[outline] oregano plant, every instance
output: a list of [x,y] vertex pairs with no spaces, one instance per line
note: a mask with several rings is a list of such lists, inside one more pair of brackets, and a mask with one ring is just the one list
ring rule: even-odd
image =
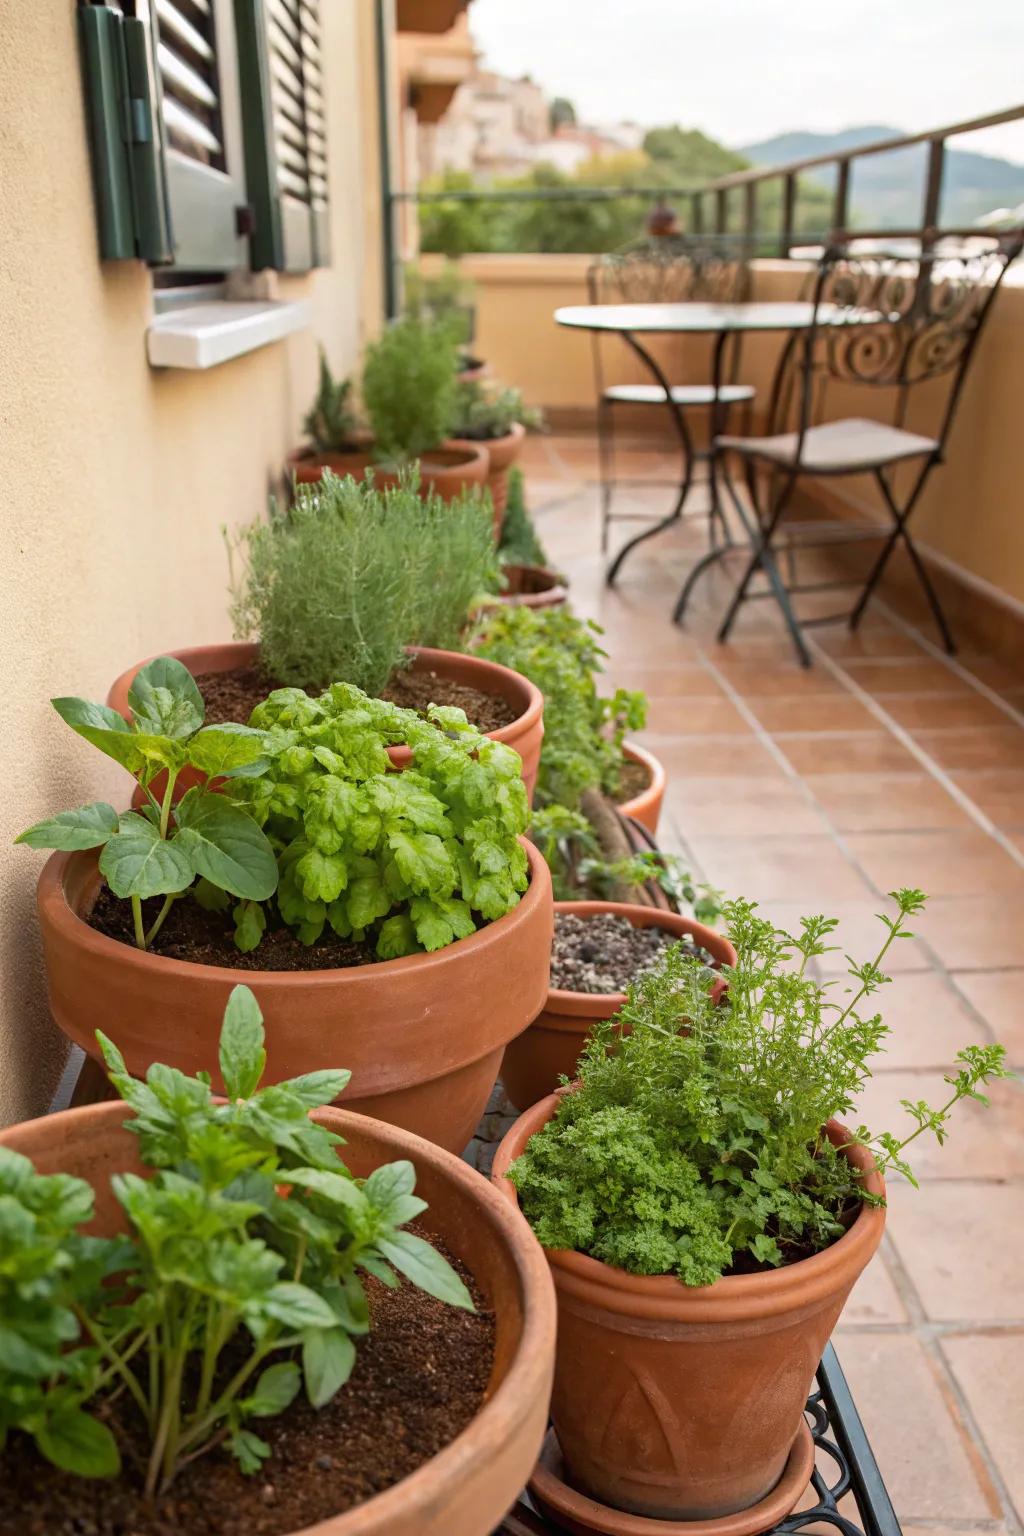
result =
[[[191,672],[174,657],[158,657],[140,669],[128,693],[129,721],[111,707],[70,696],[51,700],[58,714],[75,732],[127,770],[145,796],[141,809],[118,812],[107,802],[94,802],[38,822],[15,839],[29,846],[67,851],[100,849],[99,868],[114,895],[131,903],[136,946],[144,950],[151,945],[173,904],[199,882],[204,891],[226,893],[246,902],[261,902],[272,896],[278,881],[273,848],[259,826],[241,806],[211,788],[212,780],[256,779],[270,768],[265,737],[259,730],[238,724],[204,725],[205,705]],[[174,803],[175,785],[186,766],[206,777]],[[142,902],[161,895],[165,899],[149,928],[144,927]]]
[[[868,1002],[889,980],[881,966],[891,945],[910,936],[908,921],[925,903],[921,891],[895,891],[896,916],[882,915],[886,935],[874,960],[850,966],[851,985],[816,981],[807,966],[826,951],[837,922],[821,916],[805,918],[796,936],[779,931],[747,901],[728,902],[724,909],[738,964],[720,968],[729,990],[716,1006],[703,964],[677,946],[633,983],[620,1014],[595,1026],[579,1067],[579,1082],[509,1172],[531,1225],[545,1247],[574,1249],[639,1275],[676,1274],[686,1285],[710,1285],[725,1273],[790,1264],[841,1238],[869,1194],[854,1166],[824,1132],[828,1121],[850,1116],[889,1030]],[[1007,1075],[1001,1045],[969,1045],[959,1052],[941,1104],[902,1101],[911,1121],[906,1131],[873,1133],[862,1125],[850,1130],[851,1140],[869,1148],[881,1173],[896,1172],[914,1181],[906,1149],[924,1133],[945,1141],[949,1114],[966,1098],[984,1103],[983,1084]]]
[[402,1278],[452,1306],[473,1310],[470,1293],[451,1265],[426,1239],[405,1229],[427,1206],[415,1193],[415,1167],[404,1159],[380,1166],[366,1178],[355,1178],[339,1157],[341,1138],[310,1118],[310,1111],[335,1099],[350,1079],[347,1071],[327,1069],[261,1088],[265,1059],[263,1019],[252,992],[238,985],[225,1009],[219,1054],[227,1101],[215,1101],[206,1072],[194,1077],[154,1064],[143,1083],[129,1076],[117,1047],[98,1031],[112,1083],[135,1115],[127,1122],[149,1175],[118,1173],[111,1182],[128,1224],[125,1239],[84,1238],[76,1228],[92,1214],[92,1190],[78,1178],[37,1176],[26,1158],[0,1151],[0,1446],[8,1429],[24,1429],[55,1465],[84,1476],[116,1476],[121,1464],[117,1442],[104,1419],[89,1408],[106,1389],[117,1390],[145,1430],[148,1454],[144,1478],[150,1496],[166,1490],[183,1464],[223,1447],[246,1472],[256,1472],[271,1450],[253,1424],[285,1411],[302,1389],[314,1407],[323,1407],[346,1384],[371,1321],[363,1275],[394,1289]]

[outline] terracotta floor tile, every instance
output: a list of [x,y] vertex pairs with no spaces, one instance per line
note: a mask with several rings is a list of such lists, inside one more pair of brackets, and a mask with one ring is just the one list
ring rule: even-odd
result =
[[[846,902],[830,901],[824,904],[825,916],[837,919],[839,926],[832,936],[830,950],[814,963],[817,973],[826,978],[840,978],[844,987],[849,968],[845,957],[848,953],[859,963],[876,958],[887,933],[876,914],[884,912],[892,915],[893,904],[876,896]],[[932,958],[915,939],[906,939],[892,946],[885,959],[885,972],[902,979],[903,973],[934,970]],[[786,901],[772,901],[768,914],[778,927],[792,934],[799,932],[800,918],[822,910],[822,904],[815,905],[804,897]],[[883,993],[878,1005],[884,1013],[903,982],[899,979]]]
[[1000,968],[1017,963],[1022,957],[1020,901],[1014,896],[993,894],[964,900],[954,896],[933,898],[916,922],[916,930],[933,949],[948,970]]
[[776,900],[802,900],[806,911],[820,912],[833,903],[871,899],[869,889],[828,836],[805,836],[796,841],[786,836],[757,839],[745,837],[711,837],[694,833],[688,841],[707,879],[731,896],[757,901],[772,915],[771,904]]
[[842,659],[840,665],[859,686],[872,695],[884,696],[902,694],[941,694],[962,695],[971,691],[970,685],[943,663],[928,656],[888,662],[861,658]]
[[950,777],[969,797],[979,809],[1000,827],[1024,829],[1024,769],[1010,768],[951,770]]
[[725,680],[742,697],[753,699],[768,696],[798,697],[803,698],[844,692],[842,683],[824,668],[803,669],[794,661],[762,665],[754,661],[718,661],[712,654],[711,659]]
[[993,1493],[967,1449],[944,1382],[916,1339],[902,1334],[876,1334],[844,1329],[837,1336],[835,1344],[899,1519],[904,1520],[984,1520],[1000,1513]]
[[752,736],[752,728],[730,700],[723,698],[701,697],[671,698],[651,696],[649,700],[647,732],[656,735],[661,733],[675,737],[716,736]]
[[1010,722],[1007,715],[995,704],[981,694],[967,693],[960,695],[887,695],[883,706],[896,722],[911,731],[943,730],[958,731],[968,728],[1002,727]]
[[912,732],[914,740],[945,770],[996,769],[1024,770],[1024,728],[1014,724],[1008,724],[1001,726],[962,730],[934,730]]
[[951,979],[969,1003],[983,1017],[994,1038],[1006,1047],[1010,1064],[1024,1069],[1024,969],[955,972]]
[[[1024,1185],[939,1179],[923,1182],[918,1190],[899,1182],[890,1193],[887,1232],[901,1265],[916,1291],[928,1319],[933,1322],[971,1324],[1024,1321],[1024,1290],[1020,1279],[1024,1264]],[[952,1137],[944,1152],[956,1155],[956,1144]]]
[[791,698],[770,696],[748,700],[761,727],[770,734],[785,735],[789,733],[846,732],[880,732],[879,723],[862,703],[851,695],[836,695]]
[[820,629],[813,636],[814,642],[836,660],[857,659],[898,659],[918,657],[925,653],[919,641],[881,618],[877,619],[872,627],[866,619],[857,632],[851,632],[844,626]]
[[666,801],[682,836],[689,840],[702,831],[714,835],[763,835],[768,832],[799,837],[827,830],[821,815],[796,787],[784,780],[779,782],[767,778],[719,779],[709,777],[672,775],[667,788]]
[[[994,1038],[993,1032],[975,1018],[970,1008],[948,978],[934,971],[915,971],[895,975],[893,982],[876,993],[874,1005],[891,1031],[878,1066],[880,1070],[903,1068],[948,1070],[953,1067],[957,1051],[969,1044],[987,1044]],[[898,955],[905,946],[902,941],[893,948]]]
[[805,780],[824,812],[840,832],[900,831],[965,827],[971,825],[969,816],[934,778],[922,772],[897,775],[820,775],[808,773]]
[[[946,1142],[940,1147],[933,1136],[924,1133],[907,1153],[911,1168],[922,1184],[929,1179],[960,1182],[966,1180],[1019,1180],[1024,1178],[1024,1084],[1013,1081],[990,1084],[986,1092],[991,1101],[988,1107],[973,1101],[962,1101],[951,1115]],[[941,1069],[915,1071],[880,1070],[864,1085],[855,1113],[875,1135],[886,1130],[904,1136],[915,1126],[900,1102],[904,1099],[914,1102],[923,1099],[934,1107],[947,1101],[951,1092]],[[968,1275],[973,1261],[969,1247],[961,1248],[957,1239],[958,1261]],[[941,1236],[949,1242],[948,1229]]]
[[1001,692],[1018,689],[1024,686],[1024,666],[1014,669],[1003,662],[987,655],[960,654],[957,658],[959,664],[985,684]]
[[605,671],[599,682],[602,690],[621,687],[645,692],[650,699],[668,699],[706,697],[725,702],[721,689],[704,667],[694,664],[690,659],[681,657],[678,663],[668,665],[661,659],[657,662],[622,662],[615,657],[605,663]]
[[1024,1332],[1016,1334],[970,1335],[943,1339],[941,1348],[965,1397],[1014,1504],[1018,1520],[1024,1518],[1024,1407],[1024,1336]]
[[694,777],[698,776],[725,780],[757,777],[776,782],[781,786],[789,786],[783,769],[763,744],[752,735],[729,734],[718,740],[695,736],[668,736],[664,734],[663,716],[655,715],[658,725],[642,734],[642,739],[661,760],[670,776]]
[[885,1244],[859,1278],[841,1316],[841,1326],[872,1325],[902,1325],[908,1322],[907,1314],[885,1259]]
[[920,773],[920,764],[893,735],[877,728],[873,731],[846,735],[792,735],[777,737],[778,743],[796,771],[804,775],[827,775]]
[[1024,902],[1024,865],[1019,864],[990,836],[976,827],[957,830],[935,830],[847,835],[847,846],[874,885],[882,892],[909,885],[925,891],[930,897],[983,895],[995,891],[1013,892],[1016,903]]

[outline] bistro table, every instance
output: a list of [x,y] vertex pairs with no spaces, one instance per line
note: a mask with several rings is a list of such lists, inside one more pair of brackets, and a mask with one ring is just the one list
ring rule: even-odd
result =
[[[721,390],[726,343],[731,339],[738,348],[744,334],[793,333],[809,329],[812,323],[828,324],[832,315],[849,324],[850,312],[825,304],[806,302],[684,302],[582,305],[557,308],[553,317],[559,326],[591,332],[620,334],[659,385],[682,450],[683,470],[675,503],[666,517],[626,542],[614,557],[606,573],[607,584],[613,584],[626,556],[639,544],[670,527],[682,517],[684,505],[692,487],[695,457],[683,410],[673,401],[671,386],[660,364],[637,337],[663,335],[702,335],[713,337],[711,444],[723,429]],[[692,570],[675,609],[679,618],[695,577],[729,547],[728,527],[720,501],[715,454],[708,454],[712,549]],[[725,548],[719,549],[714,539],[716,522],[726,534]]]

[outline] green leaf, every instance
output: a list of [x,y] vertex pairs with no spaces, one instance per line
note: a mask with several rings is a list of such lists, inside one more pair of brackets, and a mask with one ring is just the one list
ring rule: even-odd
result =
[[231,904],[230,897],[227,893],[207,879],[201,877],[196,884],[192,893],[193,897],[204,910],[214,912],[225,912]]
[[476,1310],[469,1291],[454,1269],[430,1243],[410,1232],[400,1231],[377,1241],[376,1248],[389,1262],[421,1290],[451,1305],[470,1311]]
[[348,876],[347,864],[343,856],[337,853],[325,853],[316,848],[312,848],[296,863],[295,874],[300,883],[303,894],[307,900],[330,902],[335,900],[346,887]]
[[301,1375],[298,1367],[293,1361],[274,1363],[261,1373],[253,1393],[238,1404],[243,1413],[256,1417],[271,1417],[284,1411],[292,1402],[300,1389]]
[[122,898],[136,896],[144,898],[183,891],[192,883],[195,870],[185,850],[160,837],[158,829],[141,816],[126,812],[120,819],[121,830],[107,841],[99,860],[99,867],[114,894]]
[[307,1108],[317,1108],[331,1103],[341,1095],[351,1079],[351,1072],[346,1069],[321,1069],[289,1080],[283,1085],[296,1095]]
[[188,759],[191,764],[210,777],[256,777],[265,772],[271,761],[266,754],[266,738],[264,733],[241,724],[227,723],[219,725],[206,726],[195,735],[188,746]]
[[396,914],[385,921],[381,927],[376,947],[378,955],[384,960],[396,958],[415,953],[420,949],[411,920],[406,914]]
[[[0,1322],[0,1370],[15,1375],[29,1378],[47,1375],[57,1367],[57,1358],[50,1349],[41,1349],[15,1329]],[[30,1217],[27,1226],[31,1227]]]
[[143,760],[135,744],[134,735],[127,721],[116,711],[106,706],[75,697],[58,697],[50,701],[61,717],[78,734],[133,773],[140,771]]
[[334,1327],[336,1323],[335,1315],[328,1303],[309,1287],[293,1282],[278,1282],[261,1299],[261,1310],[286,1326],[302,1330]]
[[229,1437],[228,1446],[238,1462],[243,1473],[250,1475],[258,1472],[263,1462],[271,1453],[271,1448],[263,1439],[251,1431],[244,1429],[235,1429]]
[[233,1100],[250,1098],[259,1084],[266,1063],[265,1038],[262,1014],[254,995],[248,986],[240,984],[233,988],[224,1012],[219,1049],[219,1062],[227,1097]]
[[367,1213],[367,1196],[351,1177],[315,1168],[288,1169],[286,1176],[288,1182],[313,1192],[332,1203],[341,1206],[358,1217]]
[[266,928],[266,915],[264,909],[257,901],[242,901],[237,904],[234,911],[234,938],[237,948],[244,953],[250,952],[258,947]]
[[119,1473],[121,1465],[117,1444],[109,1428],[80,1409],[65,1409],[47,1419],[35,1436],[41,1453],[58,1468],[78,1476],[98,1478],[114,1477]]
[[87,849],[103,845],[118,829],[118,816],[113,807],[104,802],[93,802],[78,809],[62,812],[51,818],[41,821],[18,836],[14,841],[36,848],[48,848],[69,851]]
[[278,873],[274,852],[265,834],[245,812],[220,795],[193,788],[181,799],[176,811],[178,830],[173,841],[190,859],[195,871],[216,885],[243,899],[260,901],[268,899],[276,889]]
[[303,1337],[302,1360],[307,1396],[314,1407],[320,1408],[332,1399],[348,1379],[355,1363],[356,1351],[352,1340],[343,1328],[308,1330]]
[[184,665],[173,657],[165,656],[153,659],[138,671],[128,693],[128,703],[138,727],[144,731],[178,740],[192,736],[202,725],[206,714],[203,699],[192,675]]

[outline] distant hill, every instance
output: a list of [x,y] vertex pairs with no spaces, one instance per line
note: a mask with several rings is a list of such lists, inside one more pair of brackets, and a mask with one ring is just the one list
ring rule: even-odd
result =
[[[923,144],[854,162],[851,175],[850,204],[854,222],[864,227],[893,228],[919,223],[928,147]],[[1000,206],[1012,207],[1024,201],[1024,166],[1001,158],[963,150],[947,149],[940,223],[949,228],[969,224]],[[900,136],[904,130],[885,125],[862,125],[829,134],[795,130],[736,150],[755,165],[773,165]],[[805,173],[807,178],[834,187],[834,170],[827,167]]]

